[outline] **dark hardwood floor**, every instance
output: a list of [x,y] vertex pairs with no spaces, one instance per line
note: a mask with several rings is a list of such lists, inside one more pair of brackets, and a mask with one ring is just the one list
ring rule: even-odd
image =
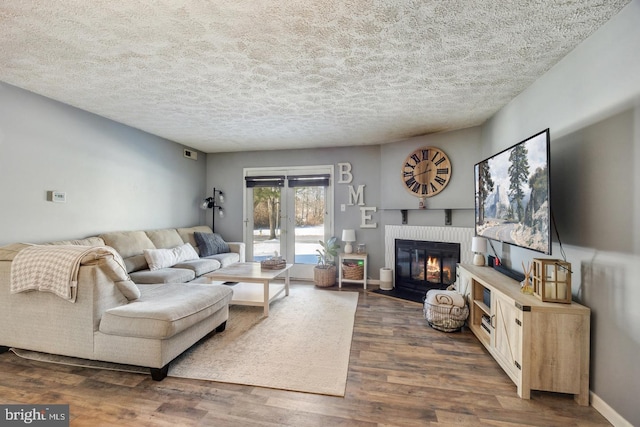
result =
[[420,304],[364,292],[353,285],[342,289],[360,292],[351,352],[346,394],[343,398],[254,387],[168,377],[161,382],[153,382],[150,376],[42,363],[22,359],[9,352],[0,355],[0,403],[5,404],[70,404],[72,426],[275,426],[516,426],[599,426],[610,425],[593,407],[580,407],[567,395],[534,392],[530,401],[517,398],[515,386],[470,331],[444,333],[431,329],[425,322]]

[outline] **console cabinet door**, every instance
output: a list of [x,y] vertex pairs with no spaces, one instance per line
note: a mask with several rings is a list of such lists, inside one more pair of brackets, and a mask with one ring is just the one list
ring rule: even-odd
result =
[[522,368],[522,311],[517,308],[514,301],[496,292],[495,291],[492,295],[492,308],[494,318],[492,320],[494,329],[493,340],[493,344],[494,356],[506,372],[516,384],[520,384]]

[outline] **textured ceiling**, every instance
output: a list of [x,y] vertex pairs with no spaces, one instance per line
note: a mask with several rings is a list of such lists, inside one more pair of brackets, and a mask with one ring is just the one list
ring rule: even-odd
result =
[[480,125],[625,6],[630,0],[453,0],[449,1],[353,0],[226,0],[208,1],[90,0],[0,0],[0,80],[28,90],[206,152],[214,152],[377,144],[424,134]]

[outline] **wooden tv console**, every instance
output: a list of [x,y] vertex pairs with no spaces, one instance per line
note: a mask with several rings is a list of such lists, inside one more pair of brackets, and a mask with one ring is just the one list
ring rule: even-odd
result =
[[464,294],[469,304],[470,312],[467,325],[516,385],[518,395],[524,399],[529,399],[531,390],[546,391],[573,394],[578,404],[589,406],[589,369],[590,309],[574,302],[570,304],[544,303],[534,296],[521,293],[519,283],[489,267],[461,264],[458,268],[457,289]]

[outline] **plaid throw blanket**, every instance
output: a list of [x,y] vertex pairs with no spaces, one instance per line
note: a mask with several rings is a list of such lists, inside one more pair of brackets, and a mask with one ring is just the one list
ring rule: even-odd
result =
[[62,245],[42,246],[34,245],[22,249],[14,258],[11,268],[11,280],[10,293],[16,293],[35,290],[53,293],[58,296],[71,302],[75,302],[76,298],[78,272],[81,262],[86,255],[92,252],[103,252],[107,248],[73,245]]

